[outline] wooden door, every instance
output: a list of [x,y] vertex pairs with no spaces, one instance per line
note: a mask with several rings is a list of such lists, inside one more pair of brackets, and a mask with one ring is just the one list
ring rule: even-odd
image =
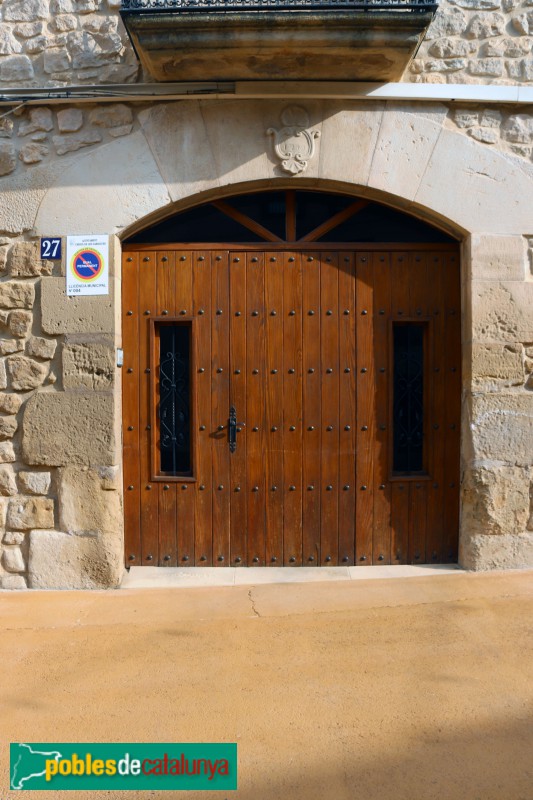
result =
[[457,553],[459,493],[460,364],[460,308],[458,255],[455,247],[402,246],[397,248],[321,246],[317,243],[306,248],[285,248],[139,247],[123,254],[123,410],[126,564],[183,566],[358,565],[456,561]]

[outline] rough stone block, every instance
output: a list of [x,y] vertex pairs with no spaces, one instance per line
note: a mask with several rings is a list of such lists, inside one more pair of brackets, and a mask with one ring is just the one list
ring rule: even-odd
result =
[[0,588],[7,590],[20,590],[28,588],[24,577],[20,575],[4,575],[0,577]]
[[72,133],[77,131],[83,126],[83,113],[81,109],[71,108],[67,108],[58,112],[57,116],[58,128],[61,133]]
[[23,493],[35,495],[46,495],[50,489],[51,481],[51,472],[34,472],[20,471],[18,475],[19,484]]
[[533,324],[533,283],[527,282],[507,282],[473,281],[472,286],[472,324],[473,340],[480,342],[528,342],[532,340]]
[[25,497],[19,496],[9,500],[7,515],[6,526],[18,530],[28,530],[34,528],[53,528],[54,524],[54,502],[51,498],[37,497]]
[[47,376],[49,369],[49,365],[38,363],[29,358],[19,355],[13,355],[7,359],[12,388],[19,391],[26,391],[36,388],[42,384]]
[[21,545],[24,541],[26,532],[24,531],[7,531],[4,536],[3,541],[6,544],[17,545]]
[[4,16],[4,20],[8,21],[23,22],[32,22],[39,19],[46,20],[49,15],[49,5],[48,0],[18,0],[18,2],[5,3]]
[[0,308],[32,308],[35,300],[35,289],[32,283],[13,281],[0,283]]
[[19,127],[19,136],[25,136],[37,132],[47,132],[52,130],[54,126],[52,113],[50,109],[46,107],[29,108],[28,118],[22,121]]
[[10,255],[9,262],[9,271],[12,276],[34,277],[41,275],[50,275],[52,270],[53,264],[51,261],[41,260],[38,245],[30,242],[20,242],[13,245]]
[[24,411],[23,424],[23,459],[26,464],[35,465],[62,466],[69,464],[86,465],[112,465],[117,463],[115,435],[114,398],[111,393],[71,392],[59,393],[41,392],[36,394],[27,401]]
[[69,466],[61,470],[59,490],[60,527],[67,532],[73,532],[86,534],[93,533],[108,532],[113,533],[121,530],[122,522],[122,516],[120,494],[115,491],[110,491],[104,487],[102,478],[98,469]]
[[502,125],[502,136],[506,141],[523,144],[530,144],[533,140],[533,116],[525,114],[516,114],[510,116],[506,122]]
[[12,416],[0,416],[0,440],[12,439],[16,432],[18,425],[16,417]]
[[0,463],[11,463],[16,461],[16,457],[13,446],[12,442],[0,442]]
[[5,570],[13,573],[24,572],[26,567],[22,553],[19,547],[10,547],[5,549],[2,554],[2,564]]
[[16,394],[0,393],[0,413],[3,413],[11,415],[17,414],[23,402],[23,398]]
[[19,150],[19,159],[26,164],[32,164],[41,162],[45,156],[47,156],[49,152],[49,148],[44,144],[37,142],[28,142]]
[[0,27],[0,55],[8,55],[17,54],[22,52],[22,46],[15,37],[9,28],[5,27]]
[[66,297],[65,278],[48,278],[42,282],[42,328],[46,333],[54,335],[66,333],[111,333],[114,329],[114,319],[112,301],[109,296]]
[[71,65],[71,60],[69,55],[64,48],[53,48],[45,51],[44,56],[44,72],[48,75],[68,71]]
[[85,147],[101,142],[102,138],[101,134],[97,131],[82,131],[77,133],[65,135],[58,135],[53,137],[53,142],[58,155],[63,155],[69,152],[73,152]]
[[24,348],[24,340],[12,339],[2,339],[0,342],[0,355],[3,356],[12,354],[18,352],[22,351]]
[[0,493],[5,496],[13,496],[17,494],[17,487],[14,470],[11,465],[0,465]]
[[13,172],[17,165],[17,156],[13,143],[6,141],[0,141],[0,177],[7,175]]
[[510,281],[523,281],[526,273],[526,260],[527,256],[525,239],[521,236],[501,236],[489,234],[473,234],[471,238],[471,257],[472,263],[471,272],[473,280]]
[[473,344],[472,351],[472,385],[475,390],[486,389],[484,390],[497,389],[505,386],[522,385],[525,380],[523,350],[523,345]]
[[32,336],[27,343],[27,355],[33,357],[46,360],[49,360],[53,358],[57,347],[57,342],[52,339],[47,339],[40,337]]
[[492,12],[481,13],[473,15],[466,31],[467,38],[483,39],[504,34],[506,22],[504,15],[500,13]]
[[532,472],[530,467],[481,467],[467,471],[463,484],[463,528],[472,533],[491,534],[495,535],[520,533],[526,530],[530,512],[530,489]]
[[466,531],[460,538],[459,553],[459,563],[463,568],[479,571],[498,569],[529,568],[533,567],[533,533],[511,533],[495,536],[480,534],[472,534]]
[[450,37],[437,40],[430,46],[428,51],[430,55],[434,56],[439,59],[446,58],[460,58],[469,57],[475,48],[472,42],[464,41],[466,40]]
[[530,467],[533,448],[533,394],[509,394],[498,393],[472,397],[471,428],[471,440],[473,457],[477,461],[499,461],[510,465]]
[[87,589],[110,588],[118,586],[123,575],[122,552],[122,541],[120,533],[116,533],[112,536],[86,536],[74,535],[63,532],[43,530],[32,530],[30,536],[29,559],[29,584],[32,589]]
[[110,341],[89,343],[83,342],[78,343],[67,341],[64,346],[62,354],[63,360],[63,385],[65,389],[82,388],[88,388],[96,390],[111,389],[114,383],[115,361],[115,353],[113,345]]
[[9,329],[12,335],[19,338],[24,338],[32,328],[33,316],[31,312],[19,310],[11,312],[8,323]]
[[494,144],[498,142],[499,138],[499,133],[492,129],[488,129],[480,127],[470,129],[469,134],[473,138],[483,143],[488,144]]
[[27,55],[14,55],[6,56],[0,63],[0,80],[9,83],[16,83],[33,79],[34,75],[33,65],[30,59]]
[[123,104],[113,104],[111,105],[104,105],[91,111],[89,115],[89,120],[92,124],[106,128],[120,127],[132,123],[133,117],[131,109],[127,106]]
[[7,388],[7,374],[5,362],[5,358],[0,358],[0,389],[3,389]]
[[455,36],[463,33],[467,26],[467,17],[461,9],[447,6],[445,7],[439,7],[426,35],[426,40],[432,40],[447,36]]

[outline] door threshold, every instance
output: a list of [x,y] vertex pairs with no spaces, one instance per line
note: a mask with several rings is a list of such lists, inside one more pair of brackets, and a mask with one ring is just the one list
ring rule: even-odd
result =
[[192,567],[184,568],[162,567],[131,567],[129,571],[125,571],[120,588],[125,589],[154,588],[171,588],[223,586],[239,586],[269,584],[321,582],[423,577],[455,573],[467,573],[456,564],[429,564],[427,565],[396,565],[361,567],[262,567]]

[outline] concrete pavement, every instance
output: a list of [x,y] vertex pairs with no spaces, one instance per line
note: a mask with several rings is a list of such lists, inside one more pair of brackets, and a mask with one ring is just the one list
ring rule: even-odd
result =
[[[126,742],[237,741],[239,746],[239,790],[229,796],[238,800],[515,800],[533,800],[533,572],[466,574],[459,572],[428,577],[291,584],[168,589],[123,589],[113,592],[37,592],[0,594],[2,743],[0,798],[5,800],[18,794],[8,791],[8,745],[10,741],[80,742]],[[100,792],[105,798],[197,797],[202,800],[225,800],[219,792]],[[83,791],[68,793],[73,799],[95,797]],[[51,792],[32,792],[34,798],[56,796]]]

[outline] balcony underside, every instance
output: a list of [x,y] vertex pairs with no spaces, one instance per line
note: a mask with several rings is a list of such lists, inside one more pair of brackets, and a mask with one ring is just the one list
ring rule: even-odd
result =
[[434,13],[423,8],[414,12],[407,10],[286,10],[149,12],[143,11],[123,11],[124,23],[142,64],[152,77],[158,81],[262,80],[310,80],[389,81],[398,80],[416,51]]

